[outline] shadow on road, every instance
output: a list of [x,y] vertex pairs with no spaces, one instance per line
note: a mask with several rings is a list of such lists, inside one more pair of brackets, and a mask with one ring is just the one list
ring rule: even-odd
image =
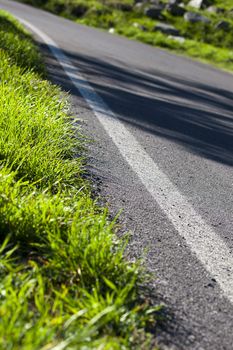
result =
[[[91,85],[120,119],[145,131],[160,137],[166,138],[187,147],[190,151],[210,159],[233,166],[233,92],[189,80],[183,80],[174,74],[173,76],[155,70],[147,72],[132,71],[115,61],[108,62],[82,55],[78,55],[71,52],[65,52],[78,67],[94,81]],[[79,94],[62,70],[57,70],[55,61],[55,67],[50,67],[52,72],[52,80],[74,95]]]

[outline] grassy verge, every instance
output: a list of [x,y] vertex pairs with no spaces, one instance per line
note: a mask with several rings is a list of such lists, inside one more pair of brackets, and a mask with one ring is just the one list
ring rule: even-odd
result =
[[0,247],[0,349],[36,350],[89,349],[151,349],[153,342],[151,337],[145,330],[150,326],[155,327],[155,313],[159,308],[151,308],[145,300],[139,302],[138,289],[142,279],[138,264],[126,262],[124,254],[126,239],[119,240],[115,234],[116,228],[115,222],[109,222],[107,210],[98,207],[91,197],[88,184],[83,178],[83,159],[76,154],[82,154],[83,138],[75,123],[67,113],[68,106],[66,100],[60,98],[61,94],[58,88],[43,79],[44,73],[39,54],[27,32],[10,15],[0,11],[0,69],[1,73],[0,92]]
[[[233,72],[233,23],[232,0],[214,0],[211,2],[222,10],[216,13],[206,10],[196,10],[188,6],[189,0],[183,0],[186,11],[197,12],[208,19],[210,23],[190,23],[186,21],[183,16],[174,16],[165,9],[162,13],[162,22],[174,26],[180,33],[184,40],[180,40],[158,31],[154,30],[155,26],[159,21],[150,18],[144,15],[145,8],[149,6],[149,0],[141,9],[136,7],[133,0],[48,0],[19,0],[33,5],[76,21],[83,24],[108,30],[111,28],[114,32],[145,43],[163,48],[207,62],[228,70]],[[220,29],[216,29],[219,22],[227,21],[229,25],[229,30]],[[160,0],[165,3],[169,0]]]

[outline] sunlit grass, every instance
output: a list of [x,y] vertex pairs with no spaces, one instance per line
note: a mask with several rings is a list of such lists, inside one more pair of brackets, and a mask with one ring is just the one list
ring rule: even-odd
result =
[[16,349],[24,350],[101,349],[150,349],[153,343],[151,335],[145,331],[148,326],[156,327],[155,314],[161,307],[151,308],[145,299],[139,300],[138,288],[142,280],[141,268],[138,263],[127,262],[124,257],[126,238],[119,239],[116,234],[116,224],[109,220],[107,210],[97,206],[90,192],[90,186],[82,175],[84,171],[83,158],[84,139],[77,122],[68,113],[68,105],[66,99],[61,97],[61,92],[57,87],[42,79],[45,75],[39,54],[30,37],[17,22],[3,12],[0,13],[0,194],[0,348],[9,350]]

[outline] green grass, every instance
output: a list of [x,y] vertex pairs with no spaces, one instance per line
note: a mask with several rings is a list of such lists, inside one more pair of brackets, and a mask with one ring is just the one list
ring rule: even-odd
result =
[[[104,29],[114,28],[116,33],[123,35],[129,38],[139,40],[145,43],[163,48],[207,62],[231,71],[233,70],[233,13],[228,12],[232,7],[232,0],[213,0],[213,4],[224,9],[223,13],[214,14],[204,10],[198,11],[203,15],[207,17],[211,20],[211,24],[191,24],[186,22],[182,17],[172,16],[166,11],[163,12],[165,22],[173,25],[180,30],[180,35],[185,37],[185,42],[181,43],[172,39],[167,35],[152,30],[157,22],[144,16],[143,11],[136,11],[133,7],[133,0],[54,0],[21,0],[21,1],[35,5],[83,24]],[[216,30],[216,25],[222,20],[227,20],[231,26],[230,31]],[[139,24],[145,28],[145,31],[135,27],[135,23]],[[124,5],[132,5],[128,9]],[[195,11],[195,9],[187,8],[187,10]],[[189,1],[184,1],[187,5]]]
[[149,349],[153,347],[154,341],[147,329],[156,327],[156,316],[161,306],[154,307],[141,295],[142,269],[139,263],[130,263],[124,257],[127,238],[119,239],[116,234],[117,227],[115,222],[110,222],[107,209],[98,207],[92,197],[89,185],[83,176],[85,170],[83,157],[84,139],[76,120],[69,115],[69,108],[66,98],[61,98],[61,91],[55,86],[44,80],[45,74],[39,53],[28,34],[12,17],[1,11],[0,18],[0,200],[0,348],[4,350],[25,350],[128,349]]

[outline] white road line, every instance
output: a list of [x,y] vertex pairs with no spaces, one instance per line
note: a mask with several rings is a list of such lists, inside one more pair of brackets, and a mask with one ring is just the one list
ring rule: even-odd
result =
[[122,155],[140,179],[146,188],[167,216],[181,236],[184,237],[191,250],[198,258],[204,266],[207,271],[215,278],[226,297],[233,303],[233,256],[228,246],[196,212],[185,196],[181,194],[177,188],[159,168],[152,159],[142,148],[135,138],[119,120],[81,74],[79,69],[73,66],[70,60],[61,50],[53,40],[33,25],[19,18],[19,20],[29,28],[45,42],[64,70],[75,86],[92,109],[94,113],[119,150]]

